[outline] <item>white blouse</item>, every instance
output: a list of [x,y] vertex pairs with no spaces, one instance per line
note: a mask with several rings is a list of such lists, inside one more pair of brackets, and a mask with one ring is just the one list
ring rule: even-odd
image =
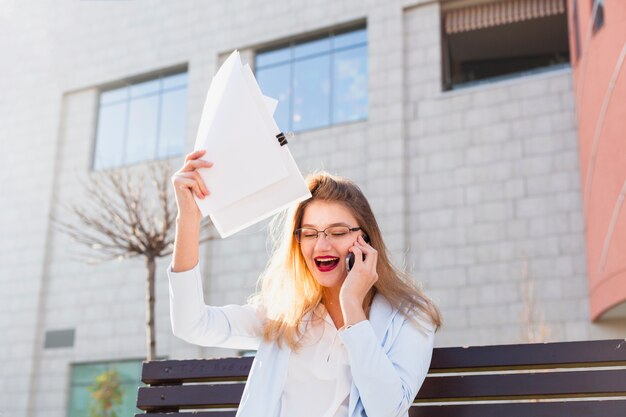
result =
[[352,382],[352,377],[345,347],[331,318],[324,306],[320,304],[313,313],[301,341],[302,345],[297,351],[292,351],[289,358],[286,380],[281,398],[280,417],[347,417],[350,391]]

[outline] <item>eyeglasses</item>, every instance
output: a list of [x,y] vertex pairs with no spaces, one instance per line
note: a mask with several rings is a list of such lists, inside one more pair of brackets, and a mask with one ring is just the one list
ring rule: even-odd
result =
[[361,228],[357,227],[351,228],[347,226],[332,226],[320,231],[313,228],[301,228],[297,229],[294,233],[295,238],[299,243],[310,242],[314,242],[318,237],[320,233],[324,233],[326,239],[333,241],[337,241],[347,236],[349,233],[361,230]]

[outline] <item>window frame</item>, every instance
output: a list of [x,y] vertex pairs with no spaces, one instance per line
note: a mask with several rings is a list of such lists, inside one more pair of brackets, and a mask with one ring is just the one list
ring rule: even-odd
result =
[[[604,0],[590,0],[591,8],[591,13],[590,17],[593,19],[592,28],[592,32],[594,35],[604,27],[605,21],[605,14],[604,16],[605,8]],[[598,4],[595,15],[595,17],[593,13],[596,4]]]
[[[137,387],[146,386],[141,380],[142,365],[146,358],[126,358],[124,359],[115,359],[95,361],[77,362],[72,362],[68,363],[68,377],[67,390],[65,415],[69,417],[71,416],[72,398],[73,389],[83,387],[83,384],[74,384],[73,375],[73,368],[79,366],[92,366],[105,365],[107,370],[111,369],[113,365],[128,363],[137,363],[139,367],[138,383]],[[136,403],[134,413],[142,410],[136,409]],[[136,400],[136,394],[132,396],[133,400]],[[158,358],[162,360],[167,358]],[[86,385],[85,388],[90,385]]]
[[[129,106],[126,106],[124,118],[122,121],[124,124],[124,136],[122,140],[122,163],[118,164],[111,164],[98,167],[96,163],[96,159],[98,155],[98,136],[101,123],[101,111],[102,105],[101,98],[103,94],[116,90],[129,89],[134,86],[152,81],[159,80],[184,74],[187,76],[184,87],[186,95],[185,100],[185,105],[188,104],[189,83],[188,76],[188,66],[185,64],[166,69],[127,78],[117,81],[104,84],[97,88],[97,93],[95,96],[93,137],[91,142],[92,146],[89,164],[90,171],[95,172],[102,172],[129,167],[148,162],[152,162],[181,156],[184,152],[162,156],[158,156],[158,146],[161,138],[159,137],[162,114],[162,98],[165,92],[183,90],[179,85],[171,88],[163,88],[160,82],[158,93],[153,94],[159,98],[156,119],[157,124],[156,131],[157,136],[154,143],[156,155],[151,158],[138,161],[128,162],[125,161],[125,153],[128,142]],[[182,140],[186,141],[187,125],[187,111],[185,111],[183,132],[182,133]],[[124,100],[128,105],[134,97],[130,97],[128,93]]]
[[[453,66],[456,61],[452,57],[451,36],[457,34],[450,34],[446,33],[445,22],[446,12],[457,9],[457,7],[441,10],[440,18],[441,62],[441,91],[445,93],[478,86],[486,85],[523,77],[531,76],[547,72],[557,71],[571,66],[571,56],[572,52],[568,40],[567,47],[568,58],[561,62],[545,66],[532,67],[532,68],[513,71],[478,79],[454,83],[454,75]],[[471,32],[475,30],[487,30],[508,25],[513,25],[530,21],[535,19],[527,19],[522,21],[519,21],[472,30],[467,32]],[[568,31],[568,16],[566,7],[564,16],[565,20],[565,27]]]
[[[258,71],[287,64],[289,68],[289,87],[290,93],[288,115],[288,126],[283,127],[286,131],[305,132],[329,128],[346,124],[357,123],[368,120],[369,116],[369,49],[368,28],[366,20],[360,22],[294,37],[284,41],[275,42],[271,44],[253,49],[254,57],[254,73],[258,80]],[[328,78],[330,83],[328,115],[328,123],[321,125],[299,129],[294,129],[293,122],[294,102],[293,98],[294,74],[294,63],[321,56],[329,56]],[[334,54],[342,52],[365,47],[366,77],[367,83],[366,90],[366,110],[364,116],[357,119],[341,121],[334,121],[334,74],[333,70]],[[314,53],[299,57],[293,56],[296,47],[324,39],[330,39],[331,43],[327,51]],[[334,47],[331,41],[334,37],[361,30],[365,30],[365,41],[352,44],[348,46]],[[258,56],[270,52],[283,50],[289,48],[289,58],[259,66],[257,60]]]

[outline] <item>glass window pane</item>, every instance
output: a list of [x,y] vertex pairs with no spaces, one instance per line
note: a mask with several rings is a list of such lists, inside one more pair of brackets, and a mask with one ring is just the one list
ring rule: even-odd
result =
[[294,91],[293,100],[293,108],[292,125],[294,131],[326,126],[330,123],[330,55],[324,55],[319,57],[298,61],[294,63],[293,86]]
[[176,87],[187,87],[187,73],[185,72],[179,74],[171,75],[163,78],[162,81],[163,85],[163,89],[166,89]]
[[143,413],[143,411],[139,410],[136,406],[137,391],[140,384],[138,378],[133,382],[125,383],[121,384],[122,394],[122,402],[118,408],[124,412],[117,415],[121,417],[127,415],[132,416],[136,413]]
[[118,89],[110,90],[101,92],[100,97],[100,105],[102,105],[120,101],[122,100],[126,100],[128,96],[128,91],[129,91],[128,87],[124,87]]
[[101,374],[102,372],[106,371],[106,364],[86,364],[84,365],[78,365],[72,367],[72,380],[73,384],[83,384],[88,385],[92,383],[97,375]]
[[120,379],[122,383],[133,383],[141,378],[141,369],[142,363],[134,361],[124,361],[111,364],[110,369],[115,369],[119,373]]
[[163,94],[161,108],[160,131],[160,136],[158,142],[157,158],[163,158],[173,156],[180,155],[184,152],[186,119],[187,111],[187,89],[177,89]]
[[157,79],[149,81],[140,83],[132,85],[130,88],[131,97],[138,97],[143,96],[147,94],[151,94],[158,93],[160,89],[160,79]]
[[288,62],[291,58],[291,47],[287,47],[279,49],[258,53],[256,56],[256,69],[266,66],[281,63]]
[[159,96],[149,96],[141,98],[135,99],[130,102],[128,128],[124,163],[131,164],[155,158],[156,153],[157,121]]
[[92,397],[92,393],[89,389],[95,382],[97,377],[107,370],[114,369],[118,371],[121,383],[120,388],[122,392],[121,404],[116,405],[111,409],[119,416],[130,416],[140,412],[135,405],[136,401],[137,389],[142,384],[140,380],[140,376],[142,361],[123,361],[121,362],[111,362],[96,364],[81,364],[72,366],[72,379],[70,384],[69,417],[83,417],[91,415],[92,411],[97,411],[98,402]]
[[123,163],[124,140],[127,105],[125,101],[118,104],[108,105],[100,107],[97,124],[96,147],[94,155],[94,169],[105,169],[111,167],[117,166]]
[[334,53],[333,68],[333,122],[337,123],[362,119],[367,117],[368,96],[367,91],[368,84],[367,75],[367,47],[359,47]]
[[71,388],[70,392],[69,413],[69,417],[80,417],[89,416],[89,409],[91,398],[91,394],[87,387],[88,386],[76,386]]
[[300,58],[330,51],[330,37],[325,38],[298,44],[294,48],[294,58]]
[[287,131],[291,129],[289,123],[290,101],[291,97],[290,92],[290,65],[286,64],[269,68],[257,70],[256,77],[263,94],[278,100],[278,104],[274,114],[274,118],[279,128],[283,131]]
[[357,30],[339,34],[333,37],[333,48],[341,48],[354,45],[366,43],[367,41],[367,31],[364,27],[364,29]]

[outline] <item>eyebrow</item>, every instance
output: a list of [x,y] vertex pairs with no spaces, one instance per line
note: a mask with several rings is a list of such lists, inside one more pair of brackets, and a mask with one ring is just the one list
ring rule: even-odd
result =
[[[343,226],[351,227],[348,223],[342,222],[337,222],[339,223],[334,223],[330,224],[327,226],[325,227]],[[317,226],[310,224],[302,224],[301,227],[305,227],[316,228]]]

